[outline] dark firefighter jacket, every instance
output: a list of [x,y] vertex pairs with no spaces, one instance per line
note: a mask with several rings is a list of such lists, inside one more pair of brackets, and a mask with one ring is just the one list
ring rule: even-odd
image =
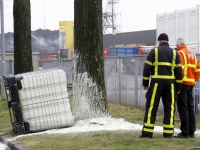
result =
[[152,49],[148,55],[146,60],[145,63],[143,73],[143,85],[144,87],[148,87],[149,83],[149,79],[151,78],[151,82],[162,83],[175,83],[176,92],[177,90],[178,92],[181,88],[182,80],[182,65],[181,65],[179,56],[176,50],[174,50],[170,48],[168,43],[164,42],[165,43],[161,43],[158,48]]

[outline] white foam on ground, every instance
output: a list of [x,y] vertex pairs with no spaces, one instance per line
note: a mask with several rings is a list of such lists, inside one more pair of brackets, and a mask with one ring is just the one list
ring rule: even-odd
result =
[[[29,136],[41,134],[60,134],[75,133],[79,133],[97,131],[117,131],[121,130],[128,131],[141,131],[142,129],[142,125],[138,124],[131,123],[126,121],[122,118],[119,119],[110,117],[104,117],[102,118],[96,118],[85,120],[81,120],[77,122],[71,127],[59,129],[54,129],[41,132],[34,133],[23,135],[16,136],[15,138],[19,138],[25,136]],[[154,132],[158,132],[162,133],[163,131],[163,127],[161,126],[155,126],[154,131]],[[179,133],[180,131],[180,129],[175,128],[174,130],[175,134]],[[195,132],[195,134],[196,136],[200,136],[200,132],[199,130]]]
[[5,144],[1,143],[0,144],[0,150],[8,150],[8,148]]

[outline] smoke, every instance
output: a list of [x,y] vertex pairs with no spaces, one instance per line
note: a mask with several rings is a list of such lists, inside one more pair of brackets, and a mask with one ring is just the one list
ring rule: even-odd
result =
[[[32,40],[32,52],[39,52],[40,56],[45,54],[54,52],[58,52],[59,48],[59,31],[57,30],[52,31],[50,30],[45,30],[39,29],[35,31],[33,31],[31,32]],[[7,33],[5,33],[5,49],[6,53],[13,53],[14,51],[14,42],[13,33],[9,32]],[[0,50],[1,48],[1,42],[0,43]],[[1,36],[0,35],[0,39],[1,41]]]

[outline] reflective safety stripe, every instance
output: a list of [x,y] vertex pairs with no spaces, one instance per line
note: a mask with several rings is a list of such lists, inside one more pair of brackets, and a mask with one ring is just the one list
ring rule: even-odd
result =
[[176,67],[183,67],[182,64],[178,64],[176,65],[174,66]]
[[163,133],[167,133],[172,134],[174,133],[174,130],[163,130]]
[[182,67],[182,65],[180,64],[175,64],[167,62],[156,62],[152,63],[149,61],[147,62],[146,63],[150,65],[154,66],[156,65],[154,64],[159,65],[171,66],[176,67]]
[[154,124],[146,123],[145,122],[145,126],[152,127],[154,127]]
[[150,106],[147,117],[147,123],[150,124],[151,122],[151,116],[154,103],[155,98],[158,85],[158,83],[155,83],[153,90],[153,93],[152,94]]
[[[184,65],[184,75],[182,80],[185,81],[183,80],[187,78],[187,69],[186,65]],[[185,55],[183,51],[180,52],[183,54],[184,60],[184,64],[188,64],[187,63],[187,60]]]
[[155,48],[155,70],[154,74],[157,75],[158,73],[158,48]]
[[183,66],[187,67],[196,68],[196,65],[192,64],[187,64]]
[[195,79],[191,78],[183,78],[183,81],[191,82],[195,82]]
[[200,69],[196,69],[195,72],[200,72]]
[[176,52],[177,51],[173,50],[173,57],[172,64],[174,64],[171,69],[172,75],[173,77],[174,75],[174,68],[176,57]]
[[198,61],[196,57],[197,56],[193,54],[195,59],[195,69],[198,64]]
[[144,81],[145,80],[149,80],[149,77],[145,77],[143,76]]
[[174,125],[169,125],[163,124],[163,127],[166,128],[174,128]]
[[174,113],[175,107],[174,109],[175,103],[175,97],[174,99],[175,95],[174,89],[175,91],[174,86],[174,84],[171,84],[171,100],[172,98],[171,105],[171,110],[170,114],[169,118],[170,116],[169,120],[169,124],[163,124],[163,129],[164,127],[163,132],[164,133],[173,134],[174,132]]
[[[158,48],[155,48],[155,62],[153,64],[154,67],[155,65],[154,70],[154,75],[150,76],[153,78],[169,79],[175,79],[174,73],[174,69],[175,67],[179,67],[183,66],[180,64],[175,65],[177,64],[175,64],[176,58],[176,52],[177,51],[173,50],[173,58],[172,63],[168,62],[159,62],[158,59]],[[158,66],[170,66],[171,68],[172,75],[158,75]]]
[[171,76],[161,75],[152,75],[151,78],[160,78],[165,79],[163,78],[168,79],[175,79],[175,76]]
[[147,60],[146,59],[145,63],[152,66],[153,65],[152,62],[151,62]]
[[195,64],[188,64],[186,55],[185,54],[183,51],[180,51],[182,54],[184,58],[184,67],[181,68],[184,69],[183,77],[182,81],[191,82],[195,83],[195,79],[191,78],[189,78],[187,77],[188,71],[189,66],[190,68],[194,68],[196,72],[196,67],[197,61],[196,57],[193,53],[192,55],[194,56],[195,60]]
[[170,125],[174,125],[174,109],[175,101],[174,96],[175,98],[174,89],[174,84],[171,84],[171,95],[172,99],[171,106],[171,110],[170,121]]
[[153,65],[157,64],[158,65],[162,65],[175,67],[176,65],[172,63],[164,62],[154,62]]
[[182,80],[175,80],[176,83],[182,83]]
[[152,134],[154,130],[153,129],[143,128],[143,131],[148,132],[152,132]]

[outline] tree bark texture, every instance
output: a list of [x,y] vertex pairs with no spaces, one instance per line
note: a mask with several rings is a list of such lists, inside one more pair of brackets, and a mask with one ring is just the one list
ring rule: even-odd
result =
[[13,0],[14,5],[13,6],[14,26],[14,74],[15,74],[23,73],[33,71],[32,56],[31,34],[31,17],[30,4],[30,0]]
[[[103,48],[103,40],[102,17],[102,0],[74,0],[74,25],[75,47],[75,71],[73,101],[73,111],[75,116],[75,120],[84,119],[95,117],[107,116],[109,115],[107,103],[107,99],[105,87],[104,76],[104,71]],[[83,109],[83,105],[85,106]]]

